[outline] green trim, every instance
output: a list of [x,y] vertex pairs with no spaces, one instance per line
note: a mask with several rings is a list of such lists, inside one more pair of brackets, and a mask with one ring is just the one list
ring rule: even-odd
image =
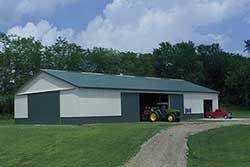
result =
[[[128,120],[121,116],[107,116],[103,117],[62,117],[61,120],[61,124],[78,125],[86,124],[103,123],[107,123],[124,122],[140,122],[138,121],[132,120]],[[189,120],[201,118],[204,118],[204,115],[202,114],[188,114],[190,115],[184,114],[186,115],[182,115],[180,119],[183,120]],[[15,121],[16,124],[34,124],[27,119],[27,118],[16,118]]]
[[132,120],[128,120],[122,116],[101,116],[99,117],[62,117],[61,120],[61,124],[68,124],[79,125],[86,124],[103,123],[107,123],[124,122],[136,122]]
[[[122,116],[101,116],[99,117],[61,117],[60,119],[60,123],[57,124],[61,124],[78,125],[86,124],[103,123],[127,122],[138,122],[133,120],[128,120],[126,119]],[[16,118],[15,121],[16,124],[36,124],[32,122],[28,119],[28,118]]]
[[123,88],[125,89],[121,88],[114,88],[98,87],[79,87],[77,88],[90,89],[98,89],[113,90],[129,91],[135,91],[137,93],[143,93],[141,94],[146,93],[157,92],[157,94],[160,93],[171,93],[169,94],[174,93],[203,93],[216,94],[220,94],[216,92],[211,92],[199,91],[201,92],[197,91],[176,91],[166,90],[150,89],[129,89]]
[[198,113],[200,114],[184,114],[181,116],[181,120],[185,120],[194,119],[204,118],[204,114],[202,113]]
[[35,124],[33,123],[28,119],[30,118],[15,118],[15,124]]

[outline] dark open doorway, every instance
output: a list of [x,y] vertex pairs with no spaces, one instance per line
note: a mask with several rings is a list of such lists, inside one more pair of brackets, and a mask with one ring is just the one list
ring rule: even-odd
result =
[[147,108],[148,108],[156,106],[156,104],[160,102],[164,102],[169,103],[169,96],[166,94],[161,94],[145,93],[141,93],[140,96],[140,109],[141,121],[147,121],[150,119],[146,117],[145,116],[144,112],[146,107]]
[[207,112],[213,111],[212,104],[212,100],[204,100],[203,104],[204,102],[204,115],[206,111]]

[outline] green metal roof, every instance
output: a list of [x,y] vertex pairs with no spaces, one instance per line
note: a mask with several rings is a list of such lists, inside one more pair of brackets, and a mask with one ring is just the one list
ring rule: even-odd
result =
[[98,73],[78,72],[71,72],[65,71],[51,70],[43,69],[41,71],[46,73],[59,79],[69,83],[77,87],[84,88],[92,88],[115,89],[119,89],[149,91],[158,91],[181,92],[197,92],[214,93],[218,93],[217,91],[206,88],[207,87],[200,86],[184,80],[174,79],[168,79],[148,77],[139,77],[123,75],[110,75]]

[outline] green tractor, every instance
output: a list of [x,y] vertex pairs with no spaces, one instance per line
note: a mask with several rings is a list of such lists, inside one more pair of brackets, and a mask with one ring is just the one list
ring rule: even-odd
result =
[[173,109],[169,109],[168,107],[168,103],[157,103],[157,105],[156,106],[151,108],[150,117],[149,117],[152,122],[161,121],[161,120],[165,120],[169,122],[176,122],[180,121],[180,117],[181,113],[180,110]]

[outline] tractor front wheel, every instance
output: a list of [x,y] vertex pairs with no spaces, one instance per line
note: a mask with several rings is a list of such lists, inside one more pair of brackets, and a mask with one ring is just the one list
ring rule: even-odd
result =
[[153,112],[153,113],[150,114],[150,119],[152,122],[156,122],[158,119],[158,115],[157,114]]
[[175,115],[171,114],[167,115],[167,121],[170,122],[174,122],[176,119]]

